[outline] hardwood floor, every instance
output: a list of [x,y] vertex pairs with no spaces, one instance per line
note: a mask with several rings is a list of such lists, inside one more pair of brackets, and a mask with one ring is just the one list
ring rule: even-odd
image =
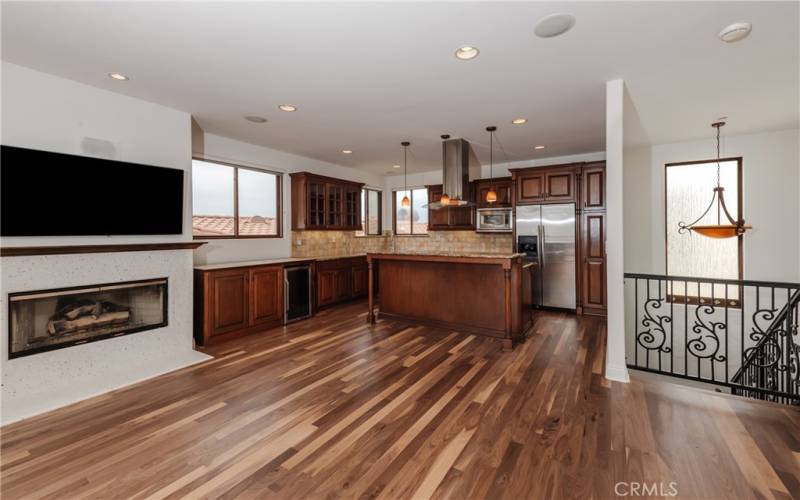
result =
[[[367,326],[364,302],[328,309],[312,319],[208,349],[217,359],[2,428],[2,498],[391,498],[610,498],[618,482],[641,483],[688,498],[800,498],[800,413],[796,410],[662,383],[612,384],[603,378],[604,321],[552,313],[538,314],[534,335],[512,352],[503,352],[499,342],[475,336],[388,321]],[[616,487],[619,494],[633,492],[638,486],[626,483]]]

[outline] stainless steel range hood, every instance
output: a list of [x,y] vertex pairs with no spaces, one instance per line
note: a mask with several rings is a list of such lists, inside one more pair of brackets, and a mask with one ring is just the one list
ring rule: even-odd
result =
[[481,165],[469,142],[460,138],[451,139],[443,137],[443,193],[449,197],[450,201],[447,205],[436,202],[428,204],[430,209],[442,208],[446,206],[464,206],[472,204],[470,197],[470,179],[479,179],[481,172]]

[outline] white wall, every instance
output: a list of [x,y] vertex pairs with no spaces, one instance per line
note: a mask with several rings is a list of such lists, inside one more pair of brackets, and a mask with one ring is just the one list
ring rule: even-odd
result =
[[283,181],[283,237],[270,239],[211,240],[195,252],[195,263],[200,264],[209,264],[277,257],[291,256],[291,186],[289,172],[306,171],[327,176],[364,183],[369,187],[383,189],[385,183],[383,177],[358,170],[287,153],[212,134],[204,133],[203,157],[210,160],[216,160],[264,169],[285,174]]
[[[800,227],[797,222],[800,211],[800,130],[793,129],[728,137],[722,137],[722,156],[743,158],[743,214],[746,221],[754,227],[744,235],[744,279],[800,282]],[[664,218],[665,190],[665,163],[710,159],[715,157],[715,141],[710,126],[708,139],[690,142],[657,145],[625,150],[625,271],[661,274],[665,273],[665,222]]]
[[114,153],[112,159],[186,170],[184,205],[184,234],[171,236],[119,236],[2,238],[2,246],[58,245],[177,241],[191,239],[190,212],[190,165],[191,151],[189,114],[181,111],[107,91],[12,64],[2,62],[2,115],[0,137],[2,144],[80,155],[91,156],[81,147],[85,137],[112,142]]
[[[0,357],[2,361],[2,403],[0,423],[4,424],[198,362],[209,358],[192,349],[192,256],[189,250],[18,257],[0,258],[1,279],[0,286]],[[2,128],[0,140],[5,144],[75,154],[86,154],[80,145],[85,137],[111,141],[114,159],[188,170],[190,163],[190,116],[186,113],[3,62],[2,67]],[[169,326],[162,328],[10,360],[8,356],[7,293],[161,277],[169,278]],[[39,238],[2,238],[2,246],[57,245],[138,242],[177,241],[191,239],[189,193],[190,175],[186,175],[185,221],[183,234],[171,236]]]
[[623,175],[623,139],[624,135],[623,122],[626,92],[623,80],[607,81],[606,90],[606,182],[607,204],[606,227],[607,281],[607,335],[606,378],[619,381],[628,382],[625,354],[625,307],[623,277],[624,270]]

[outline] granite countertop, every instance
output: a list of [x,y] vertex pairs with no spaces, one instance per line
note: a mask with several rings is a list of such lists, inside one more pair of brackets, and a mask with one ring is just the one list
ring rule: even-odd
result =
[[216,264],[198,265],[193,266],[195,270],[208,271],[213,270],[264,265],[281,264],[289,264],[298,262],[321,261],[341,259],[345,258],[362,257],[366,256],[365,252],[356,254],[338,255],[333,255],[314,257],[289,257],[270,259],[221,263]]
[[512,259],[526,255],[523,253],[502,253],[460,252],[447,252],[425,251],[413,252],[415,251],[400,251],[396,252],[378,252],[368,254],[372,255],[417,256],[443,257],[466,258],[506,259]]

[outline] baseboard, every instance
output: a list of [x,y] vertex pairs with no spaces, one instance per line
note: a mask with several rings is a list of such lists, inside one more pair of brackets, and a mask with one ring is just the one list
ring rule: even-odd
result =
[[626,383],[630,383],[630,379],[626,365],[618,365],[606,364],[605,369],[605,378],[609,380]]

